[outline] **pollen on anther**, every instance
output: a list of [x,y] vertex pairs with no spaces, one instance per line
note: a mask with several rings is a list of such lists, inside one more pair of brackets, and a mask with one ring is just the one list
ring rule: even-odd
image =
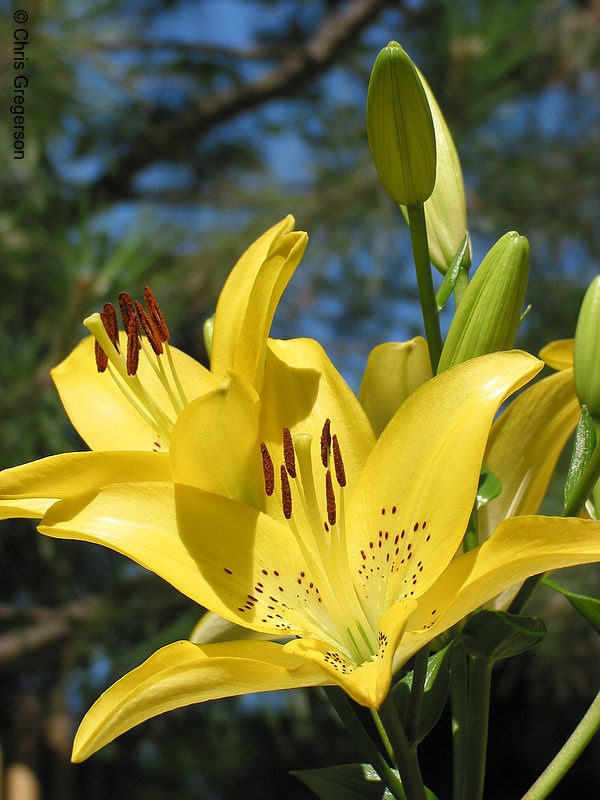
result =
[[153,322],[148,316],[139,302],[136,299],[135,305],[144,332],[154,352],[157,356],[163,354],[163,346],[156,327]]
[[128,333],[132,319],[135,321],[135,328],[137,336],[140,333],[137,318],[132,300],[129,294],[123,291],[119,293],[118,297],[119,307],[124,329]]
[[101,315],[100,315],[105,329],[112,343],[118,351],[119,347],[118,322],[115,308],[111,302],[105,302],[103,308]]
[[296,478],[296,468],[294,447],[290,430],[285,426],[282,431],[284,460],[287,471],[290,477]]
[[346,475],[338,440],[336,435],[334,433],[332,440],[334,465],[337,481],[341,488],[346,486]]
[[262,462],[265,487],[265,493],[269,496],[273,495],[275,482],[274,469],[273,461],[272,460],[266,444],[262,441],[260,447],[261,448]]
[[290,486],[287,471],[284,465],[281,465],[280,470],[281,483],[282,505],[285,518],[290,519],[292,515],[292,499]]
[[140,345],[138,335],[138,326],[137,319],[134,315],[130,320],[127,330],[127,372],[129,376],[134,376],[137,372],[139,361],[139,355]]
[[330,525],[333,526],[336,524],[336,507],[335,496],[332,483],[331,472],[328,468],[326,475],[326,503],[328,520]]
[[164,319],[163,315],[154,295],[148,286],[144,286],[144,298],[150,317],[152,320],[162,341],[168,341],[170,338],[170,333]]
[[100,346],[96,340],[94,343],[95,355],[95,359],[98,373],[103,373],[106,371],[108,364],[108,357],[104,351]]
[[329,417],[327,418],[323,426],[320,443],[321,447],[321,460],[324,467],[327,467],[328,461],[328,456],[331,449],[331,436],[330,429],[331,425]]

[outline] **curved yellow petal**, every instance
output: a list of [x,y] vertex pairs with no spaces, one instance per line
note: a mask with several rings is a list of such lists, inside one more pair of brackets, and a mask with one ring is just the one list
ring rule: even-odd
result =
[[241,325],[233,362],[233,369],[246,379],[260,392],[264,374],[268,334],[273,320],[277,305],[304,252],[308,239],[307,234],[303,232],[291,232],[286,234],[270,249],[256,277],[249,297],[245,315]]
[[523,516],[505,520],[487,541],[475,549],[454,559],[429,591],[419,599],[417,609],[411,618],[396,655],[396,667],[403,663],[425,644],[501,592],[533,575],[550,570],[600,561],[600,523],[590,520],[537,516]]
[[566,369],[541,380],[515,398],[494,424],[489,438],[484,461],[501,482],[502,490],[500,496],[483,506],[479,512],[479,526],[480,542],[489,537],[502,519],[513,516],[536,513],[545,493],[559,456],[579,419],[580,407],[574,391],[572,369]]
[[408,397],[381,435],[368,459],[348,508],[348,552],[359,595],[367,597],[372,620],[399,599],[418,597],[430,587],[452,559],[463,537],[475,498],[486,440],[496,411],[507,395],[521,386],[541,369],[543,363],[525,353],[514,351],[491,354],[465,362],[429,381]]
[[359,394],[359,398],[376,436],[380,435],[401,404],[413,391],[432,377],[427,344],[423,337],[416,337],[406,342],[390,342],[379,345],[373,349],[369,355]]
[[254,506],[258,505],[258,492],[262,478],[258,437],[259,397],[251,386],[234,374],[229,374],[218,387],[189,404],[176,423],[170,442],[170,454],[174,482],[200,488],[242,501]]
[[211,368],[214,374],[221,377],[228,371],[232,369],[242,324],[245,317],[251,293],[259,271],[271,247],[279,242],[282,237],[293,230],[295,220],[290,214],[268,230],[245,251],[232,270],[221,292],[215,313],[211,355]]
[[[156,434],[136,411],[117,386],[108,371],[101,374],[97,371],[94,352],[94,337],[88,336],[80,342],[66,359],[50,371],[66,412],[78,433],[92,450],[155,450]],[[170,350],[177,372],[189,402],[217,385],[214,377],[198,362],[172,346]],[[138,375],[141,382],[158,406],[173,420],[177,417],[168,396],[144,355],[140,359]],[[126,353],[126,336],[121,332],[121,351]]]
[[310,661],[323,672],[329,682],[339,685],[353,700],[361,705],[378,709],[390,690],[394,654],[411,613],[416,605],[414,600],[406,600],[396,604],[386,612],[380,623],[379,630],[379,651],[372,659],[357,666],[351,663],[343,652],[328,643],[314,639],[295,639],[284,645],[284,650],[289,653],[298,655]]
[[253,642],[237,641],[220,644],[197,645],[187,641],[178,641],[157,651],[141,665],[127,674],[102,694],[83,719],[75,738],[72,758],[73,762],[81,762],[124,732],[153,717],[174,709],[210,700],[258,692],[321,685],[325,682],[322,673],[297,657],[285,653],[280,645],[269,642]]
[[[57,500],[111,484],[135,481],[171,481],[171,469],[168,453],[140,452],[86,452],[61,453],[0,472],[0,518],[7,518],[8,508],[14,503],[13,511],[24,510],[23,514],[17,513],[10,516],[28,516],[41,518],[49,507]],[[13,502],[27,498],[27,502]]]
[[274,637],[272,635],[260,633],[244,627],[225,619],[219,615],[207,610],[203,615],[193,629],[189,637],[192,642],[196,644],[203,644],[252,639],[261,640],[272,640]]
[[19,518],[40,519],[46,512],[59,498],[22,498],[24,499],[0,500],[0,520]]
[[548,366],[556,370],[568,369],[573,367],[574,338],[554,341],[545,346],[540,352],[540,358],[544,360]]
[[186,486],[158,483],[119,484],[61,501],[48,511],[38,528],[41,533],[55,537],[88,541],[108,547],[130,558],[158,575],[197,603],[235,623],[275,636],[301,635],[317,626],[328,632],[332,626],[326,610],[319,600],[317,580],[307,567],[291,530],[257,510],[227,498]]

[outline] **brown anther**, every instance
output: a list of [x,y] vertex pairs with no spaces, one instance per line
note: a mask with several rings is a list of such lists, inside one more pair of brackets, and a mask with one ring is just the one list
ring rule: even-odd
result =
[[103,373],[107,369],[108,363],[108,357],[104,351],[100,346],[97,341],[94,342],[95,348],[95,357],[97,369],[98,373]]
[[127,372],[129,376],[135,375],[137,371],[139,362],[139,355],[140,345],[138,335],[138,326],[137,319],[134,315],[130,320],[127,332]]
[[130,296],[127,292],[120,292],[118,298],[119,306],[124,329],[129,336],[129,330],[132,319],[133,321],[134,319],[137,336],[140,333],[139,326],[133,303]]
[[170,334],[165,322],[163,315],[154,295],[148,286],[144,286],[144,298],[148,311],[149,315],[153,322],[156,328],[161,341],[168,341],[170,338]]
[[153,322],[148,316],[140,303],[136,299],[135,304],[143,330],[155,354],[158,356],[163,353],[163,348],[161,340],[157,330]]
[[119,337],[118,322],[115,308],[112,303],[106,302],[103,307],[103,311],[100,315],[105,329],[112,343],[119,352]]
[[334,433],[332,440],[333,456],[335,472],[337,481],[341,488],[346,486],[346,475],[338,440],[336,435]]
[[336,505],[335,496],[332,483],[331,471],[328,469],[326,473],[326,503],[328,520],[331,527],[336,524]]
[[296,474],[295,453],[291,433],[288,427],[284,427],[282,431],[283,437],[283,452],[285,465],[288,473],[291,478],[296,478]]
[[274,466],[268,449],[265,443],[262,441],[260,446],[261,450],[265,489],[267,496],[271,496],[274,491]]
[[321,460],[324,467],[327,467],[328,463],[328,456],[331,450],[331,435],[330,430],[331,424],[329,418],[327,418],[322,429],[321,440]]
[[282,505],[285,518],[289,520],[292,515],[292,500],[291,491],[287,471],[284,465],[281,465],[280,469],[281,481]]

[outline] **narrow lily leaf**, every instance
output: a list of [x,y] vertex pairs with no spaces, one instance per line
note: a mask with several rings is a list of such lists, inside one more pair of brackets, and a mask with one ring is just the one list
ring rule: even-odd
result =
[[596,434],[594,424],[585,404],[581,410],[579,421],[576,428],[571,459],[564,487],[564,507],[568,506],[576,489],[582,474],[586,467],[596,447]]
[[501,611],[491,610],[483,610],[468,620],[462,632],[461,639],[461,644],[470,655],[484,659],[492,663],[498,660],[519,654],[538,644],[546,635],[546,627],[541,619],[516,615]]
[[[290,773],[298,778],[313,791],[316,796],[322,800],[366,800],[391,800],[392,794],[386,789],[381,780],[371,765],[367,764],[347,764],[337,766],[310,770],[294,771]],[[436,796],[427,787],[425,791],[427,800],[437,800]]]
[[476,507],[478,509],[499,496],[502,490],[502,484],[498,477],[494,474],[490,468],[484,463],[482,466],[480,478],[477,492]]
[[[428,659],[422,702],[417,733],[417,742],[422,741],[437,724],[445,705],[449,689],[450,657],[453,645],[451,643]],[[396,706],[405,725],[409,698],[413,680],[413,670],[400,680],[394,687],[392,694]]]
[[548,578],[544,578],[544,584],[563,595],[571,604],[590,624],[596,632],[600,634],[600,599],[578,594],[564,588]]
[[436,294],[436,301],[439,311],[443,308],[452,294],[458,278],[462,270],[466,271],[470,263],[470,242],[468,233],[466,233],[462,243],[453,259],[439,288]]

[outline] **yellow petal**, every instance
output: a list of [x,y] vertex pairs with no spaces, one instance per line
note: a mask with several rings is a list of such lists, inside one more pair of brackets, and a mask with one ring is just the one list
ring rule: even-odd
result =
[[573,387],[573,370],[566,369],[540,381],[520,394],[508,407],[493,425],[484,460],[487,465],[501,481],[502,489],[500,496],[481,508],[479,514],[480,541],[486,540],[502,519],[512,516],[536,513],[545,493],[559,456],[578,421],[580,409]]
[[58,498],[23,498],[25,499],[5,500],[0,500],[0,520],[18,518],[40,519],[52,505],[56,502]]
[[211,357],[211,368],[214,374],[221,377],[228,371],[232,369],[241,328],[255,280],[270,248],[294,228],[294,218],[290,215],[268,230],[248,248],[240,258],[231,272],[221,292],[215,313]]
[[[156,434],[135,410],[116,385],[108,371],[101,374],[97,371],[94,352],[94,338],[90,335],[80,342],[66,359],[50,372],[69,418],[79,434],[92,450],[155,450]],[[201,364],[175,348],[170,347],[175,366],[188,400],[196,398],[216,385],[215,379]],[[160,408],[172,419],[176,418],[171,402],[147,360],[142,355],[138,372],[139,379]],[[121,333],[121,350],[126,352],[126,337]]]
[[282,237],[269,251],[254,281],[241,327],[234,357],[233,369],[246,379],[260,392],[263,379],[268,335],[278,303],[304,252],[307,242],[307,235],[303,232],[290,232]]
[[509,393],[516,390],[540,370],[543,363],[525,353],[513,351],[492,354],[468,361],[429,381],[409,396],[383,432],[368,459],[348,508],[349,531],[348,544],[349,559],[360,596],[368,596],[371,618],[378,616],[399,599],[419,596],[431,586],[453,557],[463,537],[474,502],[485,445],[495,412]]
[[427,345],[426,341],[421,337],[416,337],[407,342],[389,342],[375,347],[369,355],[359,394],[359,398],[376,436],[380,435],[403,401],[417,388],[432,377]]
[[273,637],[267,634],[262,634],[229,621],[220,616],[209,611],[206,611],[194,628],[189,638],[194,644],[203,644],[223,642],[248,639],[267,640],[271,640]]
[[[163,481],[172,479],[168,453],[118,451],[114,452],[72,452],[48,457],[0,472],[0,499],[4,502],[0,509],[0,518],[7,518],[10,506],[14,503],[13,512],[21,509],[24,513],[15,513],[10,516],[42,517],[47,509],[57,500],[111,484],[154,480]],[[26,498],[25,502],[14,502]]]
[[427,642],[449,628],[499,593],[533,575],[550,570],[582,564],[600,561],[600,523],[589,520],[536,516],[524,516],[505,520],[487,541],[475,549],[454,559],[439,579],[419,601],[396,655],[397,666],[406,661]]
[[314,639],[295,639],[284,645],[284,650],[289,653],[299,655],[315,664],[317,668],[321,669],[329,682],[339,685],[353,700],[361,705],[378,709],[390,690],[394,654],[410,616],[416,604],[414,600],[407,600],[396,604],[386,612],[380,623],[379,632],[379,651],[371,660],[357,666],[351,663],[343,652],[328,643]]
[[557,340],[548,344],[540,352],[540,357],[551,367],[556,370],[568,369],[573,367],[574,339],[565,339],[563,340]]
[[49,536],[89,541],[111,548],[157,574],[195,602],[235,623],[275,636],[302,634],[313,629],[315,618],[326,631],[331,623],[316,591],[316,581],[307,568],[291,530],[257,510],[223,497],[185,486],[158,483],[120,484],[64,500],[50,508],[37,530]]
[[175,482],[217,493],[257,506],[258,489],[262,478],[258,437],[259,399],[252,387],[236,375],[230,373],[220,386],[189,404],[176,423],[170,442],[170,455]]
[[187,641],[180,641],[161,648],[141,665],[127,674],[105,692],[85,715],[75,738],[72,761],[81,762],[124,732],[152,717],[174,709],[209,700],[258,692],[321,685],[325,682],[322,673],[294,656],[286,654],[280,645],[269,642],[233,642],[200,646]]

